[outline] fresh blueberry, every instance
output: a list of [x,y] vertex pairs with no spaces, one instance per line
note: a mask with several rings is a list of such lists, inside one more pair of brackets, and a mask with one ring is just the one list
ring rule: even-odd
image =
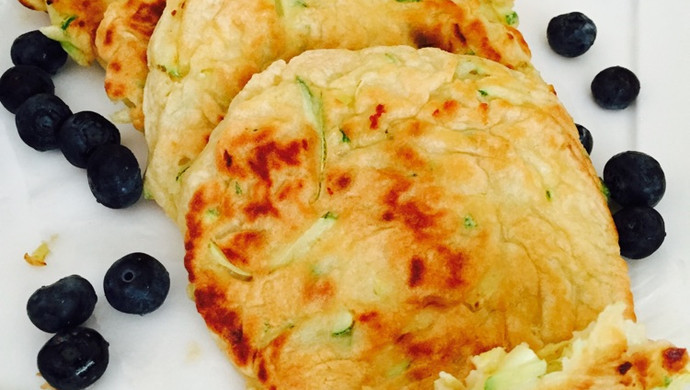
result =
[[130,206],[137,202],[143,193],[143,181],[141,171],[135,156],[127,147],[119,144],[106,144],[98,147],[93,151],[86,167],[88,183],[92,193],[98,202],[109,208],[118,209]]
[[107,271],[104,278],[104,290],[107,301],[117,310],[126,313],[143,315],[151,312],[160,307],[166,299],[170,285],[169,274],[163,265],[156,259],[145,253],[136,252],[124,256],[115,262]]
[[50,285],[44,286],[35,291],[28,300],[26,308],[29,319],[38,328],[46,332],[52,333],[80,325],[86,321],[92,314],[97,300],[95,290],[89,281],[78,275],[72,275],[63,278]]
[[39,93],[54,93],[55,89],[54,84],[49,74],[41,68],[31,65],[15,65],[4,72],[0,78],[0,102],[9,112],[14,113],[21,104],[30,97]]
[[84,327],[77,327],[56,333],[40,350],[37,359],[37,365],[42,377],[53,387],[60,390],[80,390],[86,388],[96,382],[104,374],[109,362],[109,344],[97,331]]
[[67,54],[63,49],[60,43],[47,37],[37,29],[23,34],[16,38],[11,47],[10,53],[12,62],[16,65],[34,65],[41,68],[50,74],[54,75],[66,62],[67,58]]
[[120,133],[116,126],[106,118],[96,112],[88,111],[80,111],[72,115],[66,119],[58,131],[58,142],[61,150],[68,161],[73,165],[82,168],[86,168],[89,156],[93,149],[98,146],[106,144],[120,144]]
[[579,124],[575,124],[578,131],[579,139],[586,151],[589,155],[591,153],[593,146],[593,139],[590,131],[585,127]]
[[647,154],[637,151],[625,151],[617,154],[608,160],[604,167],[603,174],[604,181],[610,192],[611,198],[621,206],[655,206],[662,198],[665,192],[666,185],[665,174],[658,161]]
[[20,138],[29,146],[38,151],[44,151],[58,148],[57,131],[61,125],[72,113],[68,106],[58,97],[54,94],[40,93],[29,98],[21,105],[17,109],[15,115],[15,122]]
[[588,51],[595,41],[597,33],[597,28],[593,21],[585,15],[580,12],[573,12],[559,15],[551,19],[547,27],[547,39],[550,46],[556,53],[566,57],[576,57],[581,55]]
[[640,91],[640,81],[632,71],[626,68],[619,66],[614,66],[605,69],[598,73],[594,78],[591,84],[591,89],[592,95],[596,103],[602,108],[616,110],[625,108],[635,101]]
[[646,206],[623,207],[613,215],[614,222],[618,231],[620,251],[621,255],[630,259],[639,259],[647,257],[656,251],[662,244],[666,236],[664,220],[660,214],[653,208]]

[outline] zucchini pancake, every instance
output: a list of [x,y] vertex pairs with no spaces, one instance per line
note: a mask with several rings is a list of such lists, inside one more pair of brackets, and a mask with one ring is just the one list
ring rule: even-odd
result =
[[127,107],[120,112],[117,119],[124,122],[130,122],[136,128],[142,131],[144,124],[143,101],[144,86],[148,72],[147,59],[147,50],[150,37],[159,19],[165,5],[165,0],[18,0],[26,7],[48,13],[51,25],[40,29],[44,34],[61,43],[66,52],[80,65],[86,66],[96,62],[105,69],[104,87],[108,97],[114,101],[121,102]]
[[548,84],[479,56],[455,55],[438,49],[397,46],[354,50],[310,50],[286,63],[280,60],[252,78],[232,102],[223,122],[215,129],[206,148],[187,171],[181,199],[188,204],[185,259],[197,308],[252,387],[295,389],[430,389],[442,370],[463,379],[473,367],[470,357],[498,347],[510,349],[523,343],[535,350],[570,339],[574,331],[585,329],[608,306],[618,302],[626,319],[634,317],[626,266],[619,254],[616,233],[601,185],[571,119]]
[[185,262],[196,307],[227,354],[253,389],[335,389],[538,390],[571,388],[592,389],[681,389],[690,379],[687,350],[648,340],[634,318],[630,283],[602,186],[580,142],[572,119],[530,62],[530,51],[518,29],[512,0],[49,0],[19,0],[27,7],[47,12],[52,25],[42,29],[83,66],[97,61],[105,70],[105,90],[111,99],[125,103],[124,118],[144,132],[149,146],[146,191],[185,233]]

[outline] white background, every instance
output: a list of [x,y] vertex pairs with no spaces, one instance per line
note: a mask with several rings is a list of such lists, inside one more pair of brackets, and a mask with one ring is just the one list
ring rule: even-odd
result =
[[[110,340],[111,362],[104,376],[93,386],[93,390],[206,389],[241,389],[243,383],[214,343],[186,293],[186,273],[181,262],[184,254],[181,234],[152,202],[142,201],[127,210],[110,210],[96,203],[88,188],[85,172],[68,164],[59,152],[39,153],[23,144],[17,135],[12,114],[0,107],[0,335],[0,390],[37,390],[45,382],[36,375],[36,353],[50,336],[35,328],[25,314],[26,300],[35,289],[70,274],[81,274],[93,283],[100,298],[93,316],[87,323]],[[521,30],[531,46],[536,67],[554,87],[576,121],[589,128],[594,137],[593,161],[600,174],[607,159],[624,150],[639,150],[654,156],[661,164],[667,175],[667,192],[657,208],[665,218],[668,235],[660,250],[647,259],[629,262],[638,319],[647,326],[649,337],[667,339],[681,346],[690,346],[690,209],[690,183],[687,172],[690,162],[690,25],[684,22],[690,11],[688,0],[578,0],[516,0]],[[109,307],[102,293],[102,278],[110,263],[133,251],[145,251],[163,262],[171,273],[172,285],[168,300],[157,312],[144,316],[125,315]],[[55,78],[56,92],[75,111],[90,110],[109,115],[122,108],[109,102],[102,89],[103,73],[99,67],[81,68],[70,62]],[[599,36],[591,50],[577,59],[562,58],[550,51],[545,37],[546,24],[554,15],[579,10],[596,22]],[[593,104],[588,87],[597,71],[616,64],[635,70],[643,86],[636,104],[623,111],[605,111]],[[9,50],[14,37],[48,23],[46,15],[23,8],[16,0],[0,0],[0,73],[11,66]],[[133,149],[143,167],[147,159],[143,136],[128,125],[121,125],[122,143]],[[33,268],[24,262],[23,254],[34,250],[43,241],[51,242],[47,267]]]

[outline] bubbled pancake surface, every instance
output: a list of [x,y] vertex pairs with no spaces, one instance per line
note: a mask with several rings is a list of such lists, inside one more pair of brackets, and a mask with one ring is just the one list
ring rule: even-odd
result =
[[441,369],[462,378],[470,371],[469,357],[497,346],[509,348],[525,341],[534,349],[570,338],[573,331],[585,328],[610,303],[625,301],[627,317],[634,316],[625,263],[620,257],[615,230],[595,172],[578,139],[575,126],[549,86],[535,78],[476,56],[453,55],[440,50],[398,46],[370,48],[361,51],[321,50],[307,52],[286,63],[279,61],[251,79],[235,99],[201,155],[189,168],[180,199],[188,203],[185,261],[199,312],[252,387],[286,389],[429,388]]
[[469,53],[494,60],[529,73],[535,73],[530,65],[530,52],[521,35],[514,27],[516,19],[512,10],[512,1],[468,0],[435,0],[413,1],[377,0],[313,0],[303,1],[281,0],[170,0],[152,37],[148,52],[150,72],[146,83],[144,103],[146,136],[149,147],[149,163],[146,174],[147,193],[161,205],[169,215],[183,223],[185,209],[178,210],[177,198],[187,169],[205,145],[211,131],[223,117],[231,100],[249,79],[277,59],[288,59],[308,49],[329,48],[358,49],[371,46],[404,44],[416,47],[432,46],[458,53]]

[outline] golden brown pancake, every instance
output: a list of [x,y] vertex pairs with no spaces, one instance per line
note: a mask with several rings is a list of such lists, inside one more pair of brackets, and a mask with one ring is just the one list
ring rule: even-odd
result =
[[96,61],[105,69],[105,90],[110,99],[124,103],[127,108],[119,118],[132,123],[135,128],[142,130],[144,125],[143,110],[143,89],[148,71],[146,53],[149,39],[165,5],[165,0],[97,0],[89,1],[79,0],[21,1],[25,6],[37,10],[47,11],[50,17],[51,25],[42,29],[47,36],[60,42],[69,55],[80,65],[87,66]]
[[530,52],[521,35],[514,27],[517,20],[510,1],[468,0],[427,0],[423,1],[365,0],[173,0],[168,3],[151,40],[149,51],[150,72],[147,81],[144,101],[146,136],[149,147],[149,163],[146,174],[146,193],[158,202],[171,217],[183,220],[185,209],[178,210],[177,198],[187,169],[205,145],[211,131],[224,116],[230,102],[250,78],[277,59],[288,59],[309,49],[326,48],[358,49],[371,46],[404,44],[416,47],[438,47],[451,52],[475,55],[493,60],[530,74],[536,74],[530,64]]
[[110,4],[98,29],[95,39],[95,44],[106,71],[105,88],[108,95],[111,99],[123,102],[129,109],[129,118],[136,129],[144,129],[143,97],[145,81],[148,73],[147,58],[147,50],[150,37],[165,7],[165,0],[117,0]]
[[188,202],[185,260],[198,310],[251,387],[271,389],[430,389],[441,370],[463,378],[472,368],[470,357],[499,346],[508,349],[523,343],[536,350],[570,338],[573,331],[584,329],[607,305],[622,301],[626,317],[634,316],[626,266],[619,254],[616,232],[598,178],[578,138],[574,123],[547,84],[491,60],[437,50],[397,46],[365,49],[361,51],[321,50],[306,52],[287,63],[279,61],[253,77],[233,101],[206,148],[188,170],[181,198]]

